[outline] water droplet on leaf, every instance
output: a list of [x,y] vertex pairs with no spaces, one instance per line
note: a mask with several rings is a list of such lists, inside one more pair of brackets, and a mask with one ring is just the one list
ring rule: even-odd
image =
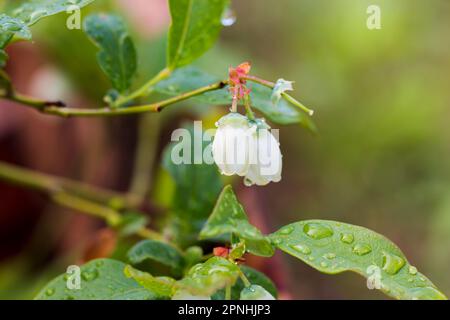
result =
[[307,223],[303,228],[303,230],[309,237],[317,240],[329,237],[333,235],[333,230],[329,227],[325,225],[317,223]]
[[345,233],[341,234],[341,241],[345,243],[349,244],[353,243],[354,239],[354,236],[352,234],[348,233]]
[[308,246],[300,244],[296,244],[298,245],[292,245],[291,248],[298,252],[302,253],[303,254],[307,255],[311,253],[311,250]]
[[402,258],[393,254],[384,254],[383,259],[383,265],[382,269],[389,274],[393,275],[397,273],[405,264],[405,260]]
[[365,255],[371,252],[372,250],[372,249],[369,245],[363,244],[356,244],[353,248],[353,252],[358,255],[361,256]]
[[221,21],[222,25],[226,27],[232,26],[236,21],[237,19],[236,15],[233,9],[229,7],[224,11],[223,15],[222,13]]
[[413,266],[409,266],[408,272],[412,275],[416,275],[417,273],[417,268]]

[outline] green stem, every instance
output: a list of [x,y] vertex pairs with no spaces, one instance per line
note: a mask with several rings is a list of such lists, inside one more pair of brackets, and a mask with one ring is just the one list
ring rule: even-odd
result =
[[227,285],[225,289],[225,300],[231,300],[231,285]]
[[161,70],[155,77],[151,79],[138,89],[130,94],[129,95],[120,97],[115,103],[115,107],[121,106],[129,102],[138,98],[146,96],[150,93],[153,86],[162,80],[170,76],[172,72],[172,70],[168,68],[164,68],[166,69]]
[[126,198],[120,193],[85,184],[81,182],[37,172],[7,163],[0,162],[0,179],[15,185],[21,186],[32,189],[49,193],[67,192],[86,199],[107,205],[114,202],[120,206],[127,206],[128,204]]
[[[298,107],[302,110],[307,113],[311,116],[315,113],[314,112],[313,110],[308,108],[300,102],[288,94],[284,92],[283,91],[282,95],[287,101],[294,105]],[[273,89],[274,88],[276,84],[273,82],[258,78],[258,77],[248,75],[243,78],[246,80],[248,80],[265,86]]]
[[113,109],[109,108],[88,109],[76,108],[61,108],[60,105],[55,106],[56,103],[40,101],[22,97],[19,99],[15,98],[14,101],[19,102],[32,107],[46,114],[54,115],[64,117],[71,117],[75,116],[84,117],[96,117],[129,115],[150,112],[159,112],[168,106],[176,103],[204,93],[210,91],[221,89],[226,85],[227,81],[220,81],[176,96],[159,102],[138,106],[129,106],[131,107]]
[[254,120],[255,118],[255,116],[251,108],[251,102],[250,97],[251,96],[247,95],[245,97],[244,103],[246,111],[247,116],[250,120]]
[[98,204],[64,192],[57,192],[52,195],[52,200],[56,203],[69,208],[74,209],[95,217],[100,218],[104,220],[111,226],[116,226],[121,222],[121,217],[119,213],[112,209]]
[[239,269],[239,275],[245,286],[246,287],[252,286],[251,285],[251,284],[247,277],[245,275],[242,271],[242,270]]

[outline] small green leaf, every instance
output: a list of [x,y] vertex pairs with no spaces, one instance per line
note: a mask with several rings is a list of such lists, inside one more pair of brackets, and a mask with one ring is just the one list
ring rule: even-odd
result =
[[285,252],[298,258],[319,271],[330,274],[335,274],[347,271],[353,271],[368,278],[368,287],[380,289],[389,296],[399,299],[446,299],[445,295],[438,290],[429,279],[417,272],[417,269],[409,264],[405,256],[397,246],[383,236],[366,228],[333,221],[319,220],[310,220],[293,223],[282,228],[270,236],[274,245]]
[[130,87],[132,78],[135,74],[137,66],[136,50],[123,21],[120,17],[115,15],[95,14],[87,17],[84,22],[84,29],[94,43],[101,49],[97,56],[99,64],[102,69],[112,82],[113,87],[120,92],[124,92]]
[[46,285],[34,299],[41,300],[129,300],[142,300],[155,299],[159,296],[155,293],[146,289],[137,283],[135,280],[127,278],[124,273],[126,265],[119,261],[108,259],[97,259],[89,262],[81,267],[81,278],[80,289],[68,289],[67,282],[69,279],[67,274],[63,274],[59,276]]
[[[316,133],[316,128],[310,116],[293,105],[283,98],[280,99],[277,106],[274,106],[271,99],[272,93],[271,89],[256,83],[248,84],[251,89],[251,98],[252,106],[259,111],[271,121],[281,125],[285,125],[299,123],[311,131]],[[156,86],[155,90],[161,93],[173,96],[205,86],[218,81],[223,80],[202,71],[194,67],[186,67],[181,69],[174,71],[171,77],[162,81]],[[204,103],[218,105],[231,105],[231,96],[227,87],[222,89],[208,92],[193,99]]]
[[153,300],[158,299],[166,299],[172,297],[173,288],[176,281],[169,277],[154,277],[148,273],[140,271],[128,265],[124,268],[124,274],[129,278],[133,279],[143,287],[154,294]]
[[122,215],[122,218],[120,222],[116,227],[122,236],[126,236],[134,234],[138,231],[143,228],[148,224],[149,220],[146,216],[140,213],[136,212],[127,212]]
[[136,265],[145,261],[146,260],[155,261],[171,268],[175,273],[181,273],[182,269],[184,265],[184,258],[178,250],[172,246],[166,243],[154,240],[143,240],[132,247],[128,253],[128,258],[132,265]]
[[217,38],[221,29],[221,19],[222,15],[229,4],[229,0],[169,0],[170,11],[172,19],[172,23],[169,32],[169,36],[167,54],[167,61],[169,69],[174,69],[181,66],[189,64],[204,53],[213,45]]
[[[187,130],[181,140],[190,139],[192,143],[187,144],[186,150],[179,150],[180,142],[174,142],[168,145],[163,154],[163,166],[169,173],[176,185],[176,189],[174,195],[171,205],[172,214],[168,219],[169,230],[175,241],[182,246],[194,244],[197,240],[198,234],[213,208],[216,200],[223,186],[221,178],[216,166],[213,164],[208,164],[203,161],[202,150],[207,147],[208,142],[204,141],[201,149],[196,147],[194,141],[202,141],[194,138],[198,135],[202,135],[202,130],[196,130],[193,126],[183,127]],[[190,154],[185,163],[174,163],[174,157],[177,157],[180,153],[184,155]],[[197,158],[203,163],[195,164]]]
[[[274,284],[270,278],[268,278],[264,273],[247,266],[243,265],[239,267],[243,273],[250,283],[254,285],[258,285],[262,287],[269,292],[275,299],[278,295],[277,290]],[[245,286],[242,280],[238,279],[234,285],[231,290],[231,300],[239,300],[241,291],[245,288]],[[225,290],[218,290],[212,297],[213,300],[225,300]]]
[[66,12],[68,9],[77,7],[81,9],[83,7],[93,2],[95,0],[30,0],[22,2],[22,4],[14,8],[11,13],[14,17],[19,19],[25,22],[29,26],[34,24],[43,18],[63,12]]
[[274,106],[278,106],[282,94],[287,91],[293,91],[293,82],[282,79],[278,79],[272,91],[271,100]]
[[231,234],[236,234],[240,239],[244,240],[247,251],[256,255],[269,257],[273,255],[274,249],[268,238],[263,235],[258,229],[249,223],[243,207],[238,201],[230,185],[228,185],[223,190],[217,201],[216,205],[210,217],[200,233],[200,239],[207,239],[216,238],[222,235]]
[[192,295],[206,296],[210,296],[218,290],[230,285],[234,285],[239,275],[239,267],[235,264],[221,257],[212,257],[204,263],[197,264],[190,269],[185,278],[177,282],[176,286],[180,289],[189,291]]

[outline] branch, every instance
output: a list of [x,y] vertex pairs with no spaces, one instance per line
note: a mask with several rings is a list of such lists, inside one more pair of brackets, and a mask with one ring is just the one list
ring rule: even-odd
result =
[[[283,92],[281,95],[289,102],[298,107],[302,110],[307,113],[311,116],[314,114],[314,110],[308,108],[300,102],[287,93]],[[273,82],[262,79],[254,76],[248,75],[244,76],[246,77],[242,77],[246,80],[248,80],[254,82],[273,89],[274,88],[276,84]]]
[[220,81],[176,96],[159,102],[144,105],[119,108],[107,108],[109,107],[94,109],[72,108],[64,108],[64,103],[59,101],[53,102],[39,100],[16,94],[9,96],[4,96],[3,98],[17,102],[33,108],[43,113],[53,115],[64,117],[71,117],[75,116],[84,117],[92,117],[115,116],[135,114],[150,112],[159,112],[168,106],[176,103],[207,92],[217,90],[223,88],[227,83],[227,81]]

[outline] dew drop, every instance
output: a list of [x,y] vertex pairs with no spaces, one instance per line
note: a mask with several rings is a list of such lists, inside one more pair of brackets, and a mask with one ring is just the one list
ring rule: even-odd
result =
[[341,241],[347,244],[349,244],[353,243],[354,239],[354,238],[353,234],[349,233],[345,233],[341,234]]
[[51,296],[55,293],[55,289],[51,288],[48,288],[45,293],[47,296]]
[[324,268],[328,267],[328,263],[327,263],[323,261],[323,262],[320,263],[320,266]]
[[294,230],[294,227],[292,226],[286,226],[282,228],[282,229],[278,232],[283,235],[287,235],[291,234]]
[[303,227],[303,231],[311,238],[317,240],[329,237],[333,235],[333,230],[329,227],[325,225],[317,223],[308,223]]
[[303,254],[307,255],[311,253],[311,249],[307,246],[302,244],[298,244],[296,245],[292,245],[291,248],[298,252],[302,253]]
[[417,268],[413,266],[409,266],[408,271],[411,275],[416,275],[418,271],[417,272]]
[[402,258],[393,254],[384,254],[383,259],[383,265],[382,269],[389,274],[393,275],[399,272],[399,271],[405,264],[405,260]]
[[360,256],[366,255],[372,251],[372,249],[369,245],[363,244],[356,244],[352,249],[354,253]]
[[99,273],[97,269],[90,269],[92,270],[87,270],[82,272],[81,275],[82,279],[89,282],[94,280],[98,277]]
[[335,258],[336,256],[336,254],[332,253],[328,253],[324,255],[324,258],[331,260]]
[[236,21],[237,19],[236,15],[233,9],[229,7],[230,8],[225,9],[224,13],[222,15],[221,20],[221,24],[226,27],[232,26]]

